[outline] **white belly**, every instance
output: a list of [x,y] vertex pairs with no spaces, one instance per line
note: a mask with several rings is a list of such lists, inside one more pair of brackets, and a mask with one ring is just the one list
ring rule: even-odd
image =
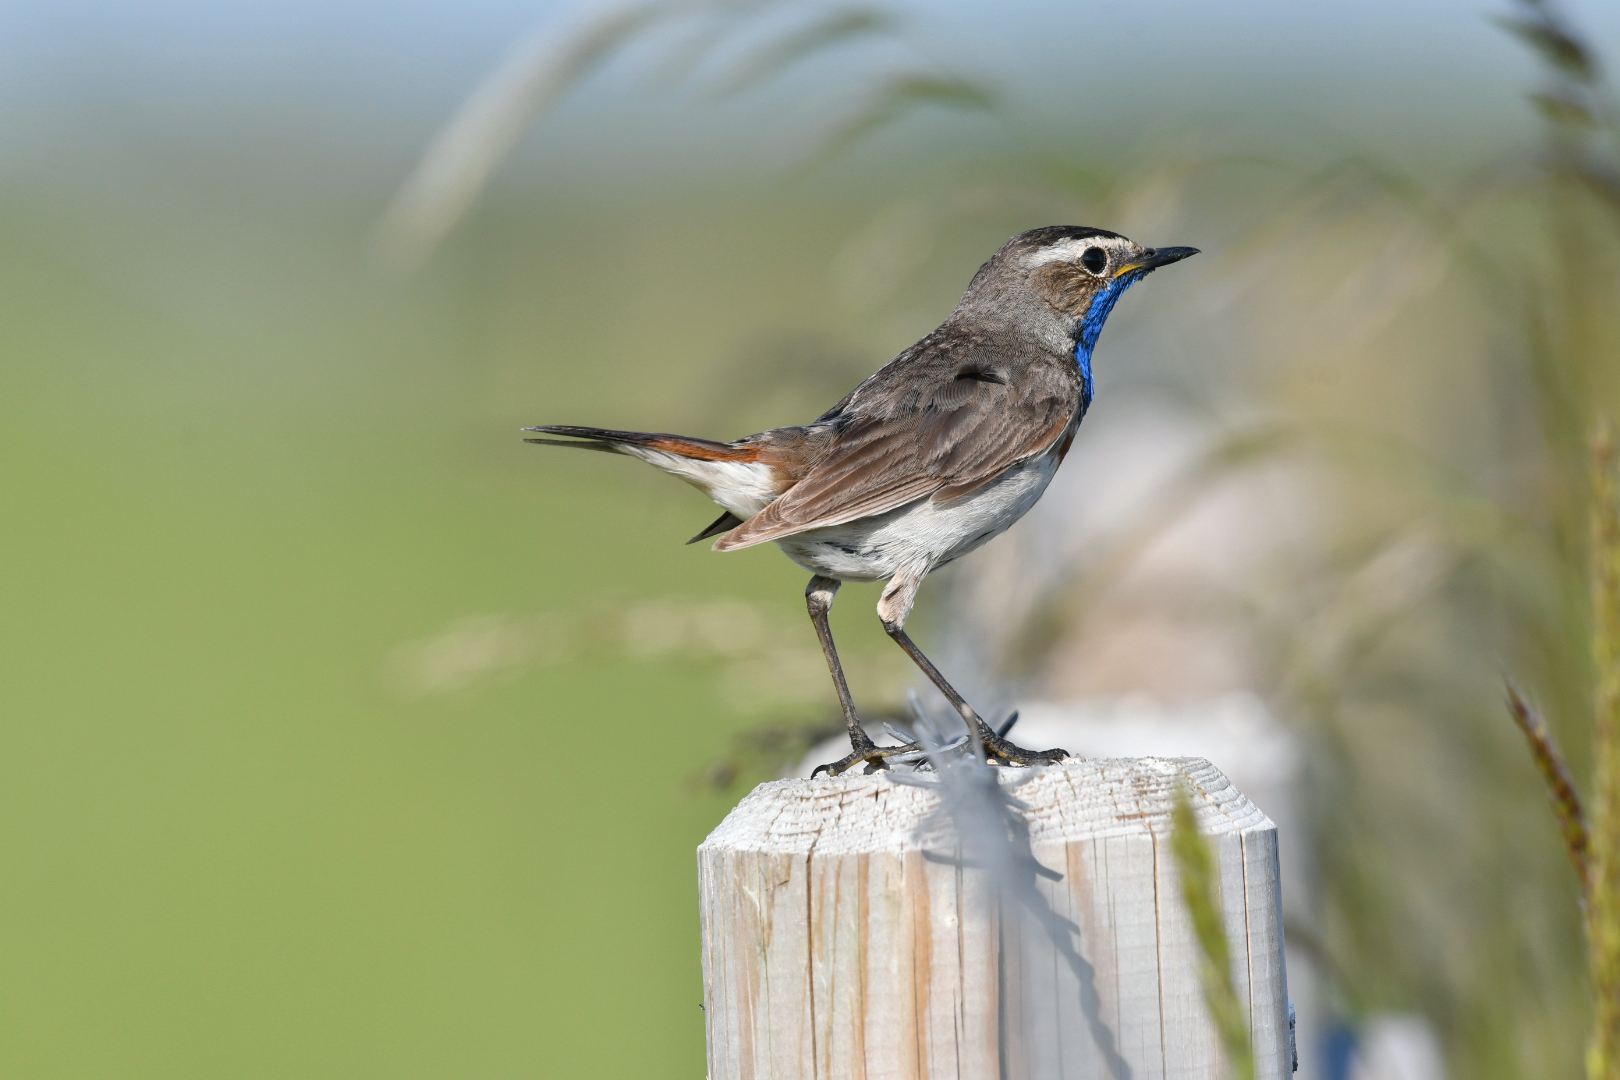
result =
[[888,579],[904,566],[922,575],[977,548],[1007,530],[1039,500],[1055,472],[1060,459],[1055,450],[1015,466],[969,494],[941,503],[925,497],[879,516],[798,534],[775,542],[798,565],[814,573],[843,581],[876,581]]

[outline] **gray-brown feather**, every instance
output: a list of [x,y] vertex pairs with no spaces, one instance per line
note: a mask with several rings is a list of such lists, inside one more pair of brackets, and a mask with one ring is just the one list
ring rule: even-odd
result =
[[[924,497],[949,498],[971,491],[1019,462],[1044,452],[1060,437],[1080,407],[1081,387],[1077,365],[1065,354],[997,324],[970,317],[954,317],[867,380],[835,408],[807,428],[796,429],[800,443],[820,444],[803,476],[765,510],[731,532],[716,548],[728,550],[882,513]],[[769,431],[753,439],[771,442]]]

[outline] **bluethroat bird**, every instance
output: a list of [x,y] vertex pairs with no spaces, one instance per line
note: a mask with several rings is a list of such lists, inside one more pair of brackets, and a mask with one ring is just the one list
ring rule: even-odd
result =
[[1029,231],[1010,239],[978,270],[950,317],[809,424],[776,428],[726,443],[668,434],[550,425],[524,429],[562,438],[532,438],[528,442],[586,448],[637,457],[696,486],[725,510],[689,543],[720,534],[714,550],[731,551],[771,541],[812,576],[806,591],[808,610],[826,658],[853,748],[850,755],[816,769],[834,776],[862,762],[868,772],[887,767],[884,758],[917,751],[916,745],[878,746],[862,728],[831,635],[828,614],[843,581],[887,581],[876,609],[886,631],[953,705],[994,764],[1033,766],[1068,757],[1065,750],[1030,751],[1006,740],[1007,727],[992,729],[912,641],[903,628],[925,576],[1004,532],[1038,501],[1065,455],[1094,396],[1092,355],[1105,320],[1125,290],[1157,268],[1196,254],[1190,247],[1146,248],[1105,229],[1054,225]]

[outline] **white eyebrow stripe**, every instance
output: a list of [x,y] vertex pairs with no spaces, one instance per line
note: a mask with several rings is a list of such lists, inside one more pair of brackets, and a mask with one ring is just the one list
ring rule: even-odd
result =
[[1030,269],[1055,261],[1071,261],[1078,256],[1084,247],[1096,246],[1093,242],[1086,240],[1077,240],[1071,239],[1044,249],[1034,255],[1027,264]]
[[1128,250],[1131,245],[1120,238],[1098,236],[1089,238],[1069,239],[1053,245],[1038,252],[1030,258],[1026,265],[1029,270],[1048,263],[1061,261],[1068,262],[1074,261],[1088,248],[1099,246],[1115,254],[1122,249]]

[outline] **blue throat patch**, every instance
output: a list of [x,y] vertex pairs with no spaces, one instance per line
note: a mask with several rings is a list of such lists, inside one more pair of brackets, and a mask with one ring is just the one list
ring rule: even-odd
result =
[[1075,358],[1079,366],[1083,384],[1083,408],[1089,405],[1094,395],[1094,388],[1092,368],[1092,354],[1107,318],[1122,293],[1144,275],[1133,273],[1126,277],[1113,279],[1106,288],[1095,297],[1090,307],[1079,323],[1076,332]]

